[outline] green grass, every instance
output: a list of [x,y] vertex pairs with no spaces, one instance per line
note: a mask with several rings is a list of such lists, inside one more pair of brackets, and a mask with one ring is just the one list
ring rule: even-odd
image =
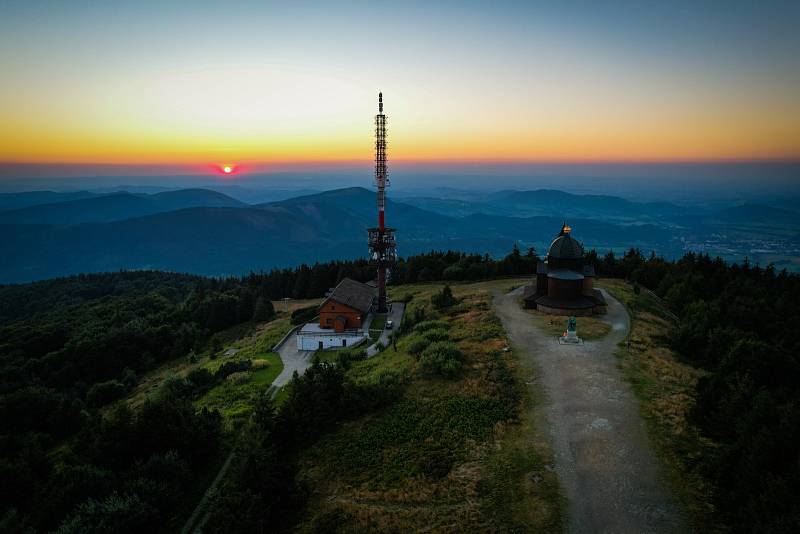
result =
[[387,319],[387,314],[375,314],[372,321],[370,325],[370,330],[377,330],[381,331],[385,328],[385,324]]
[[327,468],[346,480],[375,484],[392,483],[401,479],[423,475],[437,477],[446,476],[455,462],[465,459],[466,451],[464,445],[467,439],[482,440],[487,438],[493,425],[505,416],[505,408],[499,400],[453,395],[430,401],[403,399],[379,416],[367,420],[364,424],[351,427],[349,432],[338,433],[327,443],[322,445],[323,454],[319,458],[327,463]]
[[491,452],[487,462],[487,474],[477,489],[483,497],[484,514],[498,518],[501,523],[509,526],[508,532],[530,532],[535,524],[538,532],[564,532],[563,516],[558,511],[566,505],[560,492],[559,481],[548,459],[549,455],[546,445],[534,446],[530,439],[530,430],[523,425],[521,428],[510,428],[504,437],[503,446]]
[[370,384],[376,384],[380,383],[380,377],[385,373],[391,371],[395,371],[409,374],[415,363],[415,358],[403,351],[399,345],[397,351],[391,347],[386,349],[379,354],[366,360],[353,362],[348,372],[348,376],[357,383]]
[[[283,369],[283,363],[278,354],[271,352],[272,348],[291,328],[289,318],[284,316],[258,328],[245,337],[234,340],[223,348],[223,352],[231,348],[237,349],[237,354],[227,357],[221,356],[216,359],[203,362],[202,366],[213,373],[224,363],[229,361],[250,359],[254,361],[254,368],[244,383],[238,383],[233,380],[226,380],[214,387],[196,402],[197,406],[212,409],[218,409],[230,426],[239,426],[250,414],[255,401],[259,395],[263,394]],[[256,363],[257,359],[268,362],[269,366],[259,368]]]
[[283,368],[283,364],[278,354],[270,352],[256,355],[251,359],[269,362],[269,367],[255,369],[249,373],[248,381],[240,383],[227,379],[214,387],[198,400],[196,406],[219,410],[222,415],[234,425],[241,423],[243,419],[250,415],[254,404],[258,397],[264,393],[275,378],[279,375]]
[[[346,531],[532,531],[561,532],[561,503],[556,475],[543,467],[551,456],[546,444],[537,444],[529,427],[517,420],[528,393],[519,376],[513,353],[501,350],[510,344],[500,322],[491,310],[491,292],[504,290],[516,281],[506,279],[469,284],[451,284],[458,304],[441,311],[434,310],[429,298],[443,287],[442,283],[412,284],[389,289],[401,296],[413,295],[406,309],[406,319],[423,309],[426,324],[398,338],[396,348],[389,347],[371,359],[350,362],[346,376],[357,384],[379,384],[391,373],[401,385],[401,397],[381,410],[345,423],[300,455],[301,474],[311,490],[309,505],[298,532],[310,532],[332,523]],[[409,352],[410,346],[428,331],[436,338],[447,337],[464,356],[462,371],[448,379],[421,373],[419,357]],[[530,474],[543,471],[543,482],[531,488]]]

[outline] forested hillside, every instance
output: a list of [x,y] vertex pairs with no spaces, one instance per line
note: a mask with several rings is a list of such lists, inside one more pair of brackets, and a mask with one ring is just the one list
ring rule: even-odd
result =
[[[69,516],[64,532],[83,532],[108,514],[129,519],[134,524],[166,525],[172,520],[184,492],[219,452],[221,433],[219,413],[194,409],[186,395],[168,387],[135,412],[122,408],[103,414],[103,407],[131,392],[141,375],[170,360],[205,350],[215,343],[214,334],[237,324],[268,320],[275,314],[270,300],[287,296],[296,298],[321,297],[344,276],[364,281],[371,279],[375,270],[362,260],[318,264],[224,279],[151,271],[81,275],[21,285],[0,286],[0,441],[0,476],[4,477],[0,530],[29,527],[38,531],[52,530]],[[477,277],[530,271],[533,260],[516,251],[502,261],[452,252],[428,254],[400,261],[394,282],[440,279],[447,271],[461,275],[477,264],[471,275]],[[192,377],[194,388],[202,389],[225,377],[200,374]]]
[[[211,464],[217,461],[223,435],[219,413],[192,405],[193,394],[220,378],[199,372],[187,386],[163,388],[139,409],[103,407],[129,393],[143,374],[166,361],[201,351],[214,344],[215,333],[237,324],[268,320],[274,313],[270,301],[287,296],[294,298],[320,297],[342,277],[370,280],[374,270],[363,260],[326,263],[223,279],[150,271],[82,275],[21,285],[0,286],[0,474],[3,479],[0,530],[86,532],[123,518],[136,527],[165,525],[178,520],[188,492]],[[751,265],[731,265],[705,256],[689,255],[673,263],[632,249],[622,257],[586,255],[602,276],[624,278],[656,292],[679,319],[668,341],[685,361],[708,372],[699,383],[692,418],[705,437],[718,444],[715,455],[692,459],[713,485],[721,523],[747,530],[790,531],[800,522],[800,466],[796,444],[800,438],[800,345],[795,334],[800,328],[800,278]],[[536,252],[515,250],[501,260],[454,252],[437,252],[401,259],[393,273],[392,285],[440,280],[455,282],[533,273]],[[307,388],[327,387],[324,382],[307,384]],[[298,410],[321,409],[315,402]]]
[[800,277],[748,264],[732,265],[701,255],[688,255],[673,263],[654,256],[647,258],[632,249],[620,260],[611,255],[595,261],[599,271],[607,276],[623,277],[655,291],[678,318],[675,328],[669,335],[668,342],[684,361],[708,372],[697,384],[696,403],[691,410],[691,423],[697,426],[703,435],[717,445],[709,456],[685,458],[685,462],[711,482],[720,525],[741,532],[796,532],[800,527],[800,421],[800,340],[796,334],[800,329]]

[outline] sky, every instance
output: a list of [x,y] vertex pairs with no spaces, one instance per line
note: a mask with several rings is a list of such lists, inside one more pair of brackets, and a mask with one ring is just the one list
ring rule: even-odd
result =
[[0,1],[0,175],[92,173],[97,168],[128,173],[208,173],[229,164],[237,173],[358,165],[371,161],[378,91],[383,91],[388,127],[390,165],[501,166],[526,163],[661,162],[800,160],[800,2],[741,1],[697,2],[569,2],[162,2]]

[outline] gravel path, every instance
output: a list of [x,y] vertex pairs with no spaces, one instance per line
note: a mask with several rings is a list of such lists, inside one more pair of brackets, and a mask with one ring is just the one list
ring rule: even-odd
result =
[[[609,304],[608,314],[604,319],[612,325],[612,331],[603,339],[578,345],[559,345],[556,338],[547,335],[537,329],[531,316],[520,307],[521,288],[506,295],[495,294],[494,305],[523,364],[527,367],[536,369],[539,379],[529,385],[533,388],[545,387],[546,401],[538,404],[532,417],[546,428],[555,456],[555,467],[564,494],[567,499],[568,531],[578,533],[686,532],[685,522],[661,475],[661,467],[646,434],[645,424],[639,413],[637,401],[618,369],[614,352],[619,342],[624,339],[629,327],[629,318],[623,306],[606,293],[605,297]],[[580,335],[580,317],[576,334]]]

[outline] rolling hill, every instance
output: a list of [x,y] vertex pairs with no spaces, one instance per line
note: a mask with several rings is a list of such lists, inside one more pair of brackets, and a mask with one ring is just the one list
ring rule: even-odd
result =
[[[181,209],[122,220],[73,224],[7,224],[0,226],[0,282],[21,282],[75,273],[147,268],[215,275],[234,274],[333,259],[366,256],[366,228],[375,224],[375,198],[373,192],[362,188],[347,188],[255,206],[233,207],[200,207]],[[546,247],[560,227],[562,219],[558,217],[508,217],[480,214],[463,217],[448,217],[399,202],[388,201],[387,222],[398,229],[398,252],[403,255],[438,249],[450,249],[498,255],[507,253],[516,240],[524,246]],[[589,219],[572,219],[571,223],[587,246],[664,246],[672,236],[664,229],[654,225],[621,225]],[[71,205],[65,213],[73,215],[76,209]],[[164,198],[168,192],[150,196]],[[106,212],[97,210],[94,217]]]
[[41,204],[0,212],[0,224],[35,224],[68,225],[91,222],[107,222],[126,219],[192,207],[240,207],[246,205],[219,192],[203,189],[185,189],[151,194],[136,194],[121,192],[53,203]]
[[539,189],[526,191],[506,190],[487,194],[480,198],[466,198],[408,197],[402,200],[412,205],[446,215],[455,216],[464,216],[477,213],[520,217],[539,216],[604,218],[618,220],[665,220],[676,219],[691,214],[697,214],[699,210],[689,209],[666,202],[650,203],[635,202],[620,197],[605,195],[579,195],[556,190]]
[[789,224],[800,225],[800,213],[786,209],[759,204],[748,203],[723,209],[715,213],[712,218],[713,220],[725,223],[744,224],[763,224],[767,225],[782,224]]
[[31,206],[76,200],[97,196],[96,194],[88,191],[62,192],[47,191],[31,191],[27,192],[7,193],[0,193],[0,211],[24,208]]

